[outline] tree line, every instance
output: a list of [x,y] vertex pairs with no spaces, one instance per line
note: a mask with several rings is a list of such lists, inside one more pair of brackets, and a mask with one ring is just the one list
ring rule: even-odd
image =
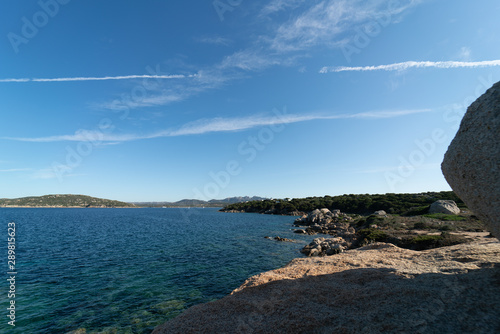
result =
[[441,192],[430,192],[414,194],[396,194],[392,193],[384,194],[356,194],[317,197],[274,199],[237,203],[226,206],[220,211],[239,211],[259,213],[280,214],[286,215],[301,212],[309,212],[316,209],[327,208],[331,210],[338,208],[341,212],[355,214],[369,214],[379,210],[384,210],[389,214],[412,215],[425,214],[432,203],[438,200],[454,200],[460,208],[466,208],[464,203],[453,191],[443,191]]

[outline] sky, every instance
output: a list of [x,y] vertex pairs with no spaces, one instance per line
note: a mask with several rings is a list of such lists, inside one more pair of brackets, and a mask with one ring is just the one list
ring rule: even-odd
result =
[[500,78],[500,3],[496,0],[468,1],[409,0],[371,1],[341,0],[286,0],[144,1],[13,0],[0,2],[0,199],[51,194],[82,194],[125,201],[175,201],[186,198],[209,199],[248,195],[281,198],[350,194],[407,193],[450,190],[439,167],[467,107]]

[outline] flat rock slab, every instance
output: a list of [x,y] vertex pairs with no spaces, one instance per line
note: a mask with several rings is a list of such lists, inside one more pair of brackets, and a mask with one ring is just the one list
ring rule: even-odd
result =
[[156,328],[153,334],[168,333],[383,333],[491,333],[500,331],[500,246],[498,239],[490,238],[481,241],[419,252],[399,248],[390,244],[375,244],[329,257],[295,259],[283,268],[263,273],[252,277],[230,295],[220,300],[192,307],[176,318]]

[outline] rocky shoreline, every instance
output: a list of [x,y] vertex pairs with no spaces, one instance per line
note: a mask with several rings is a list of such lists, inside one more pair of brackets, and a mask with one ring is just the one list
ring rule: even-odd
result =
[[500,308],[500,242],[492,238],[472,243],[434,249],[420,252],[399,248],[391,244],[377,243],[332,256],[295,259],[285,267],[256,275],[250,278],[230,295],[220,300],[192,307],[174,319],[156,328],[152,334],[180,333],[402,333],[492,333],[500,329],[500,319],[497,313]]
[[295,233],[312,235],[321,234],[327,236],[314,239],[310,244],[305,246],[301,252],[308,256],[325,256],[337,254],[349,249],[354,249],[375,242],[389,242],[399,247],[415,250],[422,250],[467,242],[471,239],[466,237],[465,232],[484,232],[484,225],[471,213],[463,214],[452,200],[435,202],[431,207],[427,215],[408,217],[404,217],[389,215],[384,211],[380,210],[368,216],[349,215],[336,210],[331,211],[327,208],[317,209],[295,220],[294,225],[301,228],[294,231]]
[[[467,206],[476,211],[491,232],[490,238],[481,237],[470,242],[419,251],[398,247],[393,243],[412,244],[416,249],[456,242],[448,230],[459,227],[462,221],[475,230],[473,215],[460,212],[448,201],[431,205],[430,220],[414,220],[404,217],[392,217],[380,211],[354,222],[337,211],[318,209],[298,219],[295,224],[307,227],[299,233],[321,233],[334,236],[330,239],[318,238],[306,247],[309,255],[331,255],[295,259],[284,267],[251,277],[230,295],[220,300],[192,307],[176,318],[156,328],[152,334],[180,333],[416,333],[495,333],[500,331],[500,241],[492,236],[500,237],[499,203],[500,193],[499,149],[500,117],[500,81],[469,107],[458,132],[447,152],[442,167],[443,172],[453,189],[463,196]],[[440,230],[442,235],[436,235],[428,229]],[[389,239],[392,243],[380,243],[379,239]],[[408,229],[417,236],[406,235]],[[359,248],[344,250],[357,244]],[[417,234],[416,228],[424,231]]]

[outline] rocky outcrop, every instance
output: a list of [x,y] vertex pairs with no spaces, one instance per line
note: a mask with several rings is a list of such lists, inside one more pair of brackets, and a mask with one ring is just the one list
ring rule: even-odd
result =
[[350,246],[350,243],[341,237],[335,238],[317,238],[313,240],[310,244],[304,247],[301,251],[304,254],[308,256],[319,256],[332,255],[337,254],[342,252]]
[[344,218],[348,217],[340,212],[340,210],[335,210],[331,211],[326,208],[321,209],[316,209],[307,214],[302,216],[302,217],[295,220],[294,224],[303,226],[317,224],[326,224],[330,223],[334,221],[342,220]]
[[454,191],[466,204],[487,226],[494,236],[500,237],[500,82],[498,82],[468,108],[457,133],[446,152],[442,166],[443,174]]
[[300,229],[293,232],[312,235],[319,233],[335,236],[335,238],[317,238],[312,242],[300,251],[308,256],[320,256],[337,254],[351,247],[357,237],[355,229],[349,223],[353,219],[349,216],[337,210],[330,211],[327,207],[322,209],[317,209],[295,220],[294,224],[298,226],[307,226],[306,230]]
[[461,211],[460,210],[454,201],[450,200],[438,200],[431,205],[429,209],[429,213],[436,213],[451,214],[455,215],[460,213]]
[[301,217],[295,220],[294,225],[299,226],[308,226],[305,230],[306,233],[312,235],[317,233],[328,234],[336,236],[348,237],[348,235],[355,233],[354,229],[350,227],[349,222],[353,221],[351,217],[337,210],[330,211],[329,209],[325,208],[321,209],[317,209],[312,211],[308,214]]
[[153,334],[174,333],[487,333],[499,332],[500,324],[498,313],[500,306],[500,245],[498,240],[490,238],[480,242],[440,248],[419,252],[399,248],[389,244],[374,244],[332,256],[295,259],[285,267],[257,275],[249,279],[230,295],[220,300],[192,307],[176,318],[156,328]]

